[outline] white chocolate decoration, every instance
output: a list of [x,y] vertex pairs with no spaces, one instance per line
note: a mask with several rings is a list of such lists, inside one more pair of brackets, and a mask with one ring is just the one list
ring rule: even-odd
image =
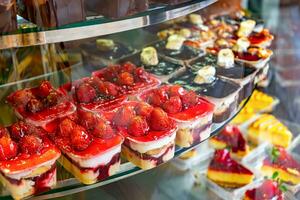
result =
[[231,49],[223,49],[219,51],[218,55],[218,59],[217,64],[222,67],[227,68],[233,67],[234,65],[234,54]]
[[182,28],[181,30],[180,28],[179,35],[182,36],[186,38],[190,38],[192,35],[191,31],[190,30],[186,28]]
[[191,14],[187,17],[189,17],[190,24],[191,23],[195,25],[202,25],[203,23],[203,21],[201,15],[197,14]]
[[215,67],[209,65],[207,66],[206,66],[202,68],[197,72],[197,76],[195,77],[194,82],[198,84],[205,84],[205,83],[207,84],[212,83],[215,79],[216,71]]
[[233,48],[234,51],[241,52],[247,52],[248,47],[250,46],[250,41],[245,37],[241,37],[243,38],[239,38]]
[[158,65],[159,61],[156,49],[153,47],[147,47],[143,49],[140,55],[141,62],[145,65],[148,66],[153,66]]
[[176,35],[171,35],[168,39],[166,46],[166,49],[173,50],[180,50],[183,44],[186,39],[182,36],[178,35],[174,34]]
[[255,27],[256,23],[254,20],[246,20],[242,22],[241,21],[239,29],[237,33],[237,36],[240,37],[247,37],[251,34]]

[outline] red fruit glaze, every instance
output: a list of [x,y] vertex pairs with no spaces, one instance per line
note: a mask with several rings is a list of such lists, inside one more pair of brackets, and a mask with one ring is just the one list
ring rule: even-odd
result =
[[132,118],[129,124],[128,129],[128,133],[132,135],[137,137],[145,135],[147,132],[148,134],[149,127],[145,118],[140,116],[135,116],[137,117]]
[[273,39],[273,37],[269,32],[268,30],[264,29],[262,32],[258,33],[252,33],[248,38],[248,39],[252,45],[258,45],[264,42],[269,41]]
[[218,171],[228,172],[232,173],[243,174],[253,174],[250,170],[241,165],[231,158],[230,153],[227,149],[222,149],[224,150],[216,150],[214,156],[214,157],[210,163],[209,168],[210,169]]
[[38,136],[30,135],[25,135],[24,137],[20,139],[19,146],[20,144],[20,149],[23,153],[30,154],[31,152],[35,152],[39,153],[43,146],[42,145],[42,141]]
[[164,131],[170,129],[170,120],[168,116],[161,108],[157,107],[155,107],[152,111],[150,117],[150,125],[151,129],[155,130],[156,131]]
[[80,103],[89,103],[93,101],[96,97],[97,96],[95,88],[90,85],[91,84],[85,83],[80,85],[79,86],[76,90],[76,94],[77,98]]
[[118,78],[118,82],[120,85],[131,86],[134,84],[134,79],[133,75],[128,72],[123,72],[119,74]]
[[259,54],[253,54],[246,52],[234,52],[235,57],[242,60],[251,61],[259,61],[261,58],[257,55]]
[[5,135],[0,138],[0,161],[3,161],[8,160],[16,156],[18,152],[18,147],[16,143],[8,136],[10,135]]
[[274,199],[278,200],[282,200],[284,199],[282,191],[279,189],[278,184],[276,181],[270,180],[265,180],[262,184],[262,185],[257,188],[256,188],[249,190],[246,191],[245,196],[249,198],[247,199],[254,200],[270,200]]
[[172,97],[163,104],[163,108],[167,113],[172,114],[177,113],[182,111],[182,102],[180,97],[178,96],[174,96]]
[[194,106],[198,103],[199,96],[194,92],[192,91],[190,91],[184,95],[180,96],[184,108],[187,109]]
[[12,138],[17,141],[19,140],[26,135],[29,129],[28,125],[22,121],[18,122],[14,124],[10,127],[10,133]]
[[92,138],[91,137],[84,128],[80,127],[81,126],[76,126],[71,133],[70,141],[73,148],[78,151],[82,151],[86,149],[90,144],[92,142]]
[[115,133],[114,129],[113,129],[108,121],[100,120],[98,120],[92,133],[93,133],[94,136],[102,139],[110,139],[114,137]]

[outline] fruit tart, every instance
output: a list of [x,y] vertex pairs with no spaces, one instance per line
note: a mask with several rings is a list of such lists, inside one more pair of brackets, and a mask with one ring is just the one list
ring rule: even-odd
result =
[[227,149],[222,149],[224,150],[216,150],[213,158],[209,165],[208,169],[207,174],[208,179],[223,187],[230,188],[238,188],[246,185],[252,182],[254,178],[254,176],[252,172],[248,169],[231,158],[230,153]]
[[153,168],[173,158],[175,147],[175,139],[177,127],[175,122],[159,107],[153,107],[146,103],[142,102],[130,101],[131,102],[126,102],[120,107],[118,107],[111,111],[106,112],[106,116],[117,128],[120,133],[125,137],[125,141],[122,147],[122,154],[126,159],[142,169],[148,169]]
[[256,188],[250,189],[246,191],[243,199],[244,200],[284,200],[284,194],[280,188],[280,186],[278,182],[273,180],[268,179],[264,181],[263,182],[261,185]]
[[291,142],[293,136],[289,129],[281,122],[272,115],[270,114],[263,114],[251,124],[248,128],[248,132],[247,136],[250,142],[254,144],[258,144],[262,141],[267,141],[275,146],[288,147]]
[[140,95],[140,99],[148,103],[153,106],[162,108],[168,115],[171,118],[177,123],[178,129],[176,135],[176,145],[183,147],[189,147],[196,143],[198,143],[208,138],[210,134],[214,108],[214,105],[208,101],[200,97],[193,91],[188,91],[178,85],[164,85],[164,86],[151,90],[145,92]]
[[145,71],[142,67],[138,67],[130,62],[127,62],[122,64],[109,66],[104,69],[102,69],[98,71],[93,72],[92,76],[94,77],[98,77],[99,79],[103,81],[112,83],[119,87],[120,89],[121,94],[131,96],[133,96],[144,90],[150,89],[159,85],[160,84],[160,80],[159,80],[150,74]]
[[123,142],[123,137],[119,135],[117,131],[112,126],[104,117],[94,113],[85,111],[79,108],[77,112],[64,118],[59,119],[54,123],[52,123],[53,127],[48,127],[47,132],[48,130],[50,136],[58,148],[62,151],[62,155],[59,161],[62,166],[84,184],[92,184],[115,174],[119,170],[121,146]]
[[76,109],[75,105],[59,90],[57,90],[47,81],[42,81],[38,87],[32,88],[28,88],[16,91],[7,97],[7,101],[13,106],[16,114],[19,118],[23,119],[28,122],[37,126],[43,126],[59,117],[63,117],[73,113]]
[[60,152],[48,138],[46,133],[43,129],[35,127],[22,121],[20,121],[6,128],[1,126],[0,129],[0,180],[5,187],[9,190],[13,198],[17,199],[21,199],[29,196],[35,194],[49,190],[56,185],[56,161],[60,156]]
[[230,150],[231,155],[236,158],[240,159],[247,155],[249,152],[249,147],[246,140],[237,126],[229,125],[227,125],[219,134],[210,139],[210,144],[213,148],[218,149],[222,149],[229,148]]
[[142,51],[127,57],[126,57],[119,62],[121,63],[125,63],[129,61],[129,62],[133,63],[138,66],[143,66],[144,70],[156,76],[162,81],[166,81],[170,76],[175,75],[179,72],[185,69],[183,65],[179,64],[173,63],[163,58],[162,56],[158,55],[157,51],[154,47],[150,46],[149,47],[143,48]]
[[216,71],[214,67],[208,67],[196,72],[196,73],[189,69],[170,79],[167,81],[171,84],[177,84],[182,86],[186,89],[195,91],[196,93],[205,97],[213,103],[215,104],[214,116],[213,121],[218,123],[225,120],[237,109],[239,93],[241,88],[238,84],[230,80],[222,78],[223,77],[216,76]]
[[263,164],[261,168],[261,171],[264,176],[272,177],[275,172],[279,173],[278,174],[278,178],[284,182],[285,182],[292,185],[298,185],[300,182],[300,163],[296,160],[283,148],[281,147],[274,147],[271,152],[268,156],[263,162]]
[[95,41],[90,42],[82,45],[80,47],[82,53],[84,66],[85,65],[95,70],[96,69],[100,67],[105,67],[105,66],[113,64],[118,60],[122,58],[130,55],[136,51],[133,48],[122,43],[111,39],[100,38]]

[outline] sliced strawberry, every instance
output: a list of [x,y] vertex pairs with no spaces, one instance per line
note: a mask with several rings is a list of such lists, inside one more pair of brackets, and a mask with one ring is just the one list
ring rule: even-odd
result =
[[137,117],[132,118],[129,124],[128,129],[128,133],[136,137],[142,136],[146,134],[148,132],[149,128],[148,124],[145,118],[144,118],[140,116],[135,116]]
[[98,120],[92,133],[93,133],[94,136],[102,139],[111,139],[114,135],[114,131],[110,124],[107,122],[103,120]]
[[53,88],[50,82],[48,81],[42,81],[42,82],[39,87],[38,90],[38,96],[41,96],[39,97],[44,98],[48,96]]
[[170,97],[177,96],[181,96],[185,94],[186,92],[183,87],[182,87],[179,85],[173,85],[169,87],[169,89],[168,93]]
[[30,154],[39,152],[42,148],[42,140],[38,136],[30,135],[25,135],[20,141],[20,147],[22,152]]
[[134,79],[133,75],[128,72],[124,72],[120,73],[118,77],[118,81],[120,85],[131,86],[134,84]]
[[65,118],[59,125],[59,135],[62,137],[64,137],[68,138],[76,126],[75,122],[74,122],[68,118]]
[[91,136],[87,133],[83,127],[78,126],[77,125],[71,134],[71,139],[70,137],[71,144],[74,149],[78,151],[82,151],[86,149],[90,144],[92,141],[92,140]]
[[18,152],[18,145],[7,135],[0,138],[0,160],[3,161],[8,160],[16,156],[17,156]]
[[159,131],[168,130],[170,127],[170,121],[167,114],[161,109],[161,108],[157,107],[156,108],[155,107],[151,113],[150,120],[150,125],[151,129],[156,130],[154,131]]
[[38,112],[42,110],[44,106],[40,100],[33,98],[35,99],[31,99],[27,104],[26,108],[29,112],[34,113]]
[[199,98],[195,92],[191,91],[189,91],[189,92],[182,96],[181,97],[182,103],[184,108],[186,109],[196,105],[198,103],[199,99]]
[[179,96],[174,96],[172,97],[163,104],[163,108],[167,113],[174,114],[180,112],[181,112],[182,108],[182,104],[181,100]]
[[113,119],[113,122],[118,126],[127,126],[132,118],[135,117],[135,112],[133,108],[134,107],[129,106],[125,106],[119,109],[118,110],[115,115]]
[[136,114],[144,117],[149,117],[153,109],[154,108],[146,103],[141,102],[141,103],[136,106],[135,108]]
[[96,90],[90,85],[86,83],[81,84],[78,88],[77,87],[76,94],[77,98],[79,102],[84,103],[89,103],[93,101],[96,97]]
[[29,126],[23,122],[21,120],[20,122],[14,123],[10,128],[11,136],[14,140],[18,141],[26,135],[29,131]]

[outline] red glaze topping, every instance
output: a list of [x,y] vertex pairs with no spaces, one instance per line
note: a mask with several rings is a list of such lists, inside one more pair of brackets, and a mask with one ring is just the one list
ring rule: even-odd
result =
[[236,126],[231,125],[227,125],[219,134],[214,137],[214,139],[226,143],[227,147],[231,148],[232,153],[233,152],[244,151],[246,150],[246,141],[243,136],[238,127]]
[[92,74],[92,76],[98,77],[100,80],[112,83],[119,87],[121,93],[124,95],[135,93],[158,85],[160,84],[160,81],[152,76],[143,69],[140,67],[138,67],[133,64],[129,62],[128,62],[121,65],[116,65],[110,66],[104,69],[97,71]]
[[46,134],[41,128],[38,128],[21,121],[20,121],[7,128],[1,127],[0,128],[0,170],[4,173],[16,173],[20,171],[29,169],[46,162],[51,160],[56,159],[60,156],[60,151],[47,139]]
[[251,61],[258,61],[262,58],[257,54],[252,54],[248,52],[234,52],[235,57],[242,60]]
[[108,111],[104,113],[107,119],[109,119],[125,138],[136,141],[143,142],[148,142],[156,140],[173,134],[177,127],[174,121],[168,117],[168,116],[161,108],[157,107],[153,107],[143,102],[138,102],[132,101],[123,103],[120,107],[116,108],[112,111]]
[[10,104],[14,107],[17,113],[21,115],[24,119],[36,122],[39,126],[45,124],[40,124],[47,122],[52,121],[58,117],[62,117],[75,111],[75,106],[67,100],[63,93],[59,91],[54,89],[48,81],[43,81],[38,87],[34,88],[21,90],[17,91],[10,95],[7,99]]
[[112,128],[112,127],[109,121],[97,114],[79,109],[75,113],[67,117],[59,119],[56,123],[52,123],[52,127],[48,129],[57,132],[52,137],[56,145],[65,153],[70,153],[77,156],[84,157],[89,157],[101,154],[114,147],[121,144],[123,141],[123,137],[117,134],[116,130]]
[[257,45],[262,43],[266,41],[272,40],[273,38],[273,37],[269,32],[267,29],[265,29],[259,33],[252,33],[248,38],[248,39],[252,45]]
[[245,196],[252,200],[270,200],[274,199],[279,200],[283,200],[283,194],[281,190],[279,189],[278,182],[271,180],[265,180],[262,185],[257,188],[246,191]]
[[141,99],[154,106],[157,106],[161,108],[172,118],[176,120],[180,120],[185,121],[193,120],[199,117],[201,117],[213,112],[214,105],[206,100],[200,97],[193,91],[188,91],[177,85],[164,85],[159,88],[148,91],[144,93],[140,96]]
[[295,160],[284,148],[280,147],[276,147],[276,149],[275,150],[277,155],[269,155],[263,162],[264,165],[270,166],[283,169],[284,170],[291,169],[298,170],[296,171],[300,172],[300,163]]
[[218,171],[222,171],[227,172],[241,174],[247,174],[252,175],[253,173],[248,169],[241,165],[231,158],[230,153],[227,149],[222,149],[224,150],[216,150],[214,156],[214,157],[210,163],[209,168],[210,169]]

